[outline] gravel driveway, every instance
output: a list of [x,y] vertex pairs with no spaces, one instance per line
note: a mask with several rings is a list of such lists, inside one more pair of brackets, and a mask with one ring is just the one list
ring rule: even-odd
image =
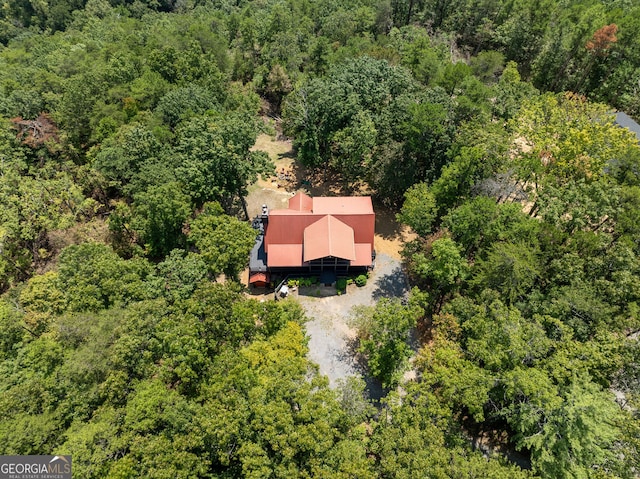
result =
[[[376,264],[366,285],[360,288],[354,285],[349,285],[347,294],[322,297],[307,295],[302,290],[298,296],[298,300],[305,309],[309,320],[306,324],[307,335],[309,336],[309,359],[318,364],[320,373],[329,377],[331,387],[336,387],[338,380],[357,375],[363,377],[361,369],[355,361],[351,345],[355,337],[355,331],[350,328],[348,324],[352,308],[358,305],[374,305],[377,300],[383,297],[401,297],[408,292],[408,286],[400,261],[380,253],[376,259]],[[382,394],[380,387],[375,385],[375,382],[365,378],[370,388],[370,394],[373,399]]]

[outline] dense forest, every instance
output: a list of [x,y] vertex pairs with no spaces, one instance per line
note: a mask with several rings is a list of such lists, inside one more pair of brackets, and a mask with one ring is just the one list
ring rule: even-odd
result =
[[[635,478],[640,470],[640,145],[632,133],[615,125],[612,111],[621,110],[640,120],[640,2],[636,0],[180,0],[8,0],[0,13],[0,454],[72,454],[74,477],[85,478],[473,478]],[[361,318],[361,350],[389,394],[377,405],[368,400],[364,383],[355,377],[334,389],[308,358],[304,311],[295,301],[261,302],[246,295],[238,280],[256,236],[247,220],[245,199],[249,186],[275,168],[266,153],[252,149],[260,132],[291,137],[299,163],[333,177],[345,193],[368,191],[416,233],[403,249],[404,264],[414,290],[406,301],[384,300]],[[492,430],[531,466],[522,468],[498,454],[483,454],[472,447],[469,430]],[[408,331],[419,330],[422,344],[416,354],[407,345]],[[400,382],[410,355],[417,380]]]

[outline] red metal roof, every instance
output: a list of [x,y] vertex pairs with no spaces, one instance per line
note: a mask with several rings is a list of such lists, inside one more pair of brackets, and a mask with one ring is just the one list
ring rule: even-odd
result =
[[313,197],[313,214],[351,215],[365,215],[374,213],[370,197]]
[[355,246],[356,259],[351,262],[351,266],[371,266],[372,262],[372,245],[368,243],[365,244],[361,243],[357,243]]
[[[270,210],[264,241],[268,266],[302,266],[303,262],[327,256],[332,256],[351,260],[353,265],[369,265],[371,261],[371,252],[373,248],[375,227],[375,217],[370,197],[319,197],[311,198],[302,192],[289,199],[289,208]],[[303,259],[303,244],[305,245]],[[335,224],[337,229],[332,229]]]
[[277,267],[293,267],[302,265],[302,254],[303,244],[272,244],[269,249],[267,256],[267,262],[268,266]]
[[326,215],[309,226],[304,231],[304,254],[303,258],[304,262],[326,257],[330,256],[347,260],[354,261],[356,257],[354,242],[354,233],[352,228],[334,217],[330,215]]
[[336,218],[353,228],[354,234],[354,239],[355,243],[371,243],[373,246],[375,230],[375,216],[372,212],[371,214],[366,214],[358,215],[354,214],[350,215],[332,215]]
[[252,273],[249,278],[249,284],[260,283],[269,283],[270,278],[268,273],[259,272],[257,273]]
[[313,208],[313,199],[307,195],[299,191],[296,195],[289,199],[289,209],[299,211],[311,212]]
[[304,229],[319,219],[319,217],[310,214],[302,215],[269,215],[265,236],[265,250],[268,255],[271,251],[271,247],[275,244],[297,244],[302,245],[304,238]]
[[340,215],[374,215],[372,203],[370,197],[316,197],[312,198],[300,192],[289,199],[288,208],[284,209],[274,209],[269,212],[270,215],[306,215],[308,214],[321,215],[331,214],[335,216]]

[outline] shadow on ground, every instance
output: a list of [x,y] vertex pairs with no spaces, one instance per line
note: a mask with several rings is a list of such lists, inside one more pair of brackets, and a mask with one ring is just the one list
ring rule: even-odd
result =
[[386,239],[394,239],[402,237],[402,226],[396,219],[396,213],[394,209],[392,209],[387,206],[382,204],[374,199],[374,209],[376,213],[375,228],[376,233]]
[[372,296],[376,301],[382,298],[391,298],[396,297],[403,298],[407,295],[408,287],[406,277],[400,265],[398,265],[390,272],[376,278],[375,283],[375,288],[372,293]]
[[384,388],[379,380],[373,377],[368,374],[368,367],[366,359],[358,350],[358,339],[352,338],[346,341],[346,347],[337,355],[337,359],[344,361],[348,361],[351,365],[354,372],[364,380],[366,387],[367,399],[371,400],[372,404],[377,407],[381,406],[380,401],[388,394],[389,390]]
[[298,297],[302,296],[315,298],[325,297],[338,296],[338,292],[334,286],[314,285],[312,286],[304,286],[299,288],[297,292]]
[[350,320],[355,306],[374,306],[380,298],[405,298],[408,290],[407,282],[404,276],[400,261],[384,254],[379,254],[376,260],[376,267],[366,285],[360,288],[355,285],[348,286],[346,294],[336,295],[335,288],[329,288],[331,295],[318,294],[318,286],[308,288],[310,294],[304,294],[306,288],[301,288],[297,299],[305,309],[309,321],[305,324],[309,340],[309,358],[319,366],[319,372],[328,376],[331,386],[337,386],[341,380],[354,376],[361,377],[365,382],[368,395],[375,405],[379,405],[382,398],[388,393],[377,380],[369,376],[366,362],[357,349],[356,333]]

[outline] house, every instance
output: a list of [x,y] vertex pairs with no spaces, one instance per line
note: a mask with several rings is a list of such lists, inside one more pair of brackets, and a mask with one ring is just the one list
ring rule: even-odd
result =
[[286,274],[318,275],[324,283],[334,282],[336,276],[366,271],[373,268],[375,256],[374,243],[375,215],[370,197],[312,197],[300,192],[288,200],[288,208],[269,211],[265,204],[261,214],[254,220],[253,225],[259,232],[250,259],[249,284],[258,286],[267,284],[272,273]]

